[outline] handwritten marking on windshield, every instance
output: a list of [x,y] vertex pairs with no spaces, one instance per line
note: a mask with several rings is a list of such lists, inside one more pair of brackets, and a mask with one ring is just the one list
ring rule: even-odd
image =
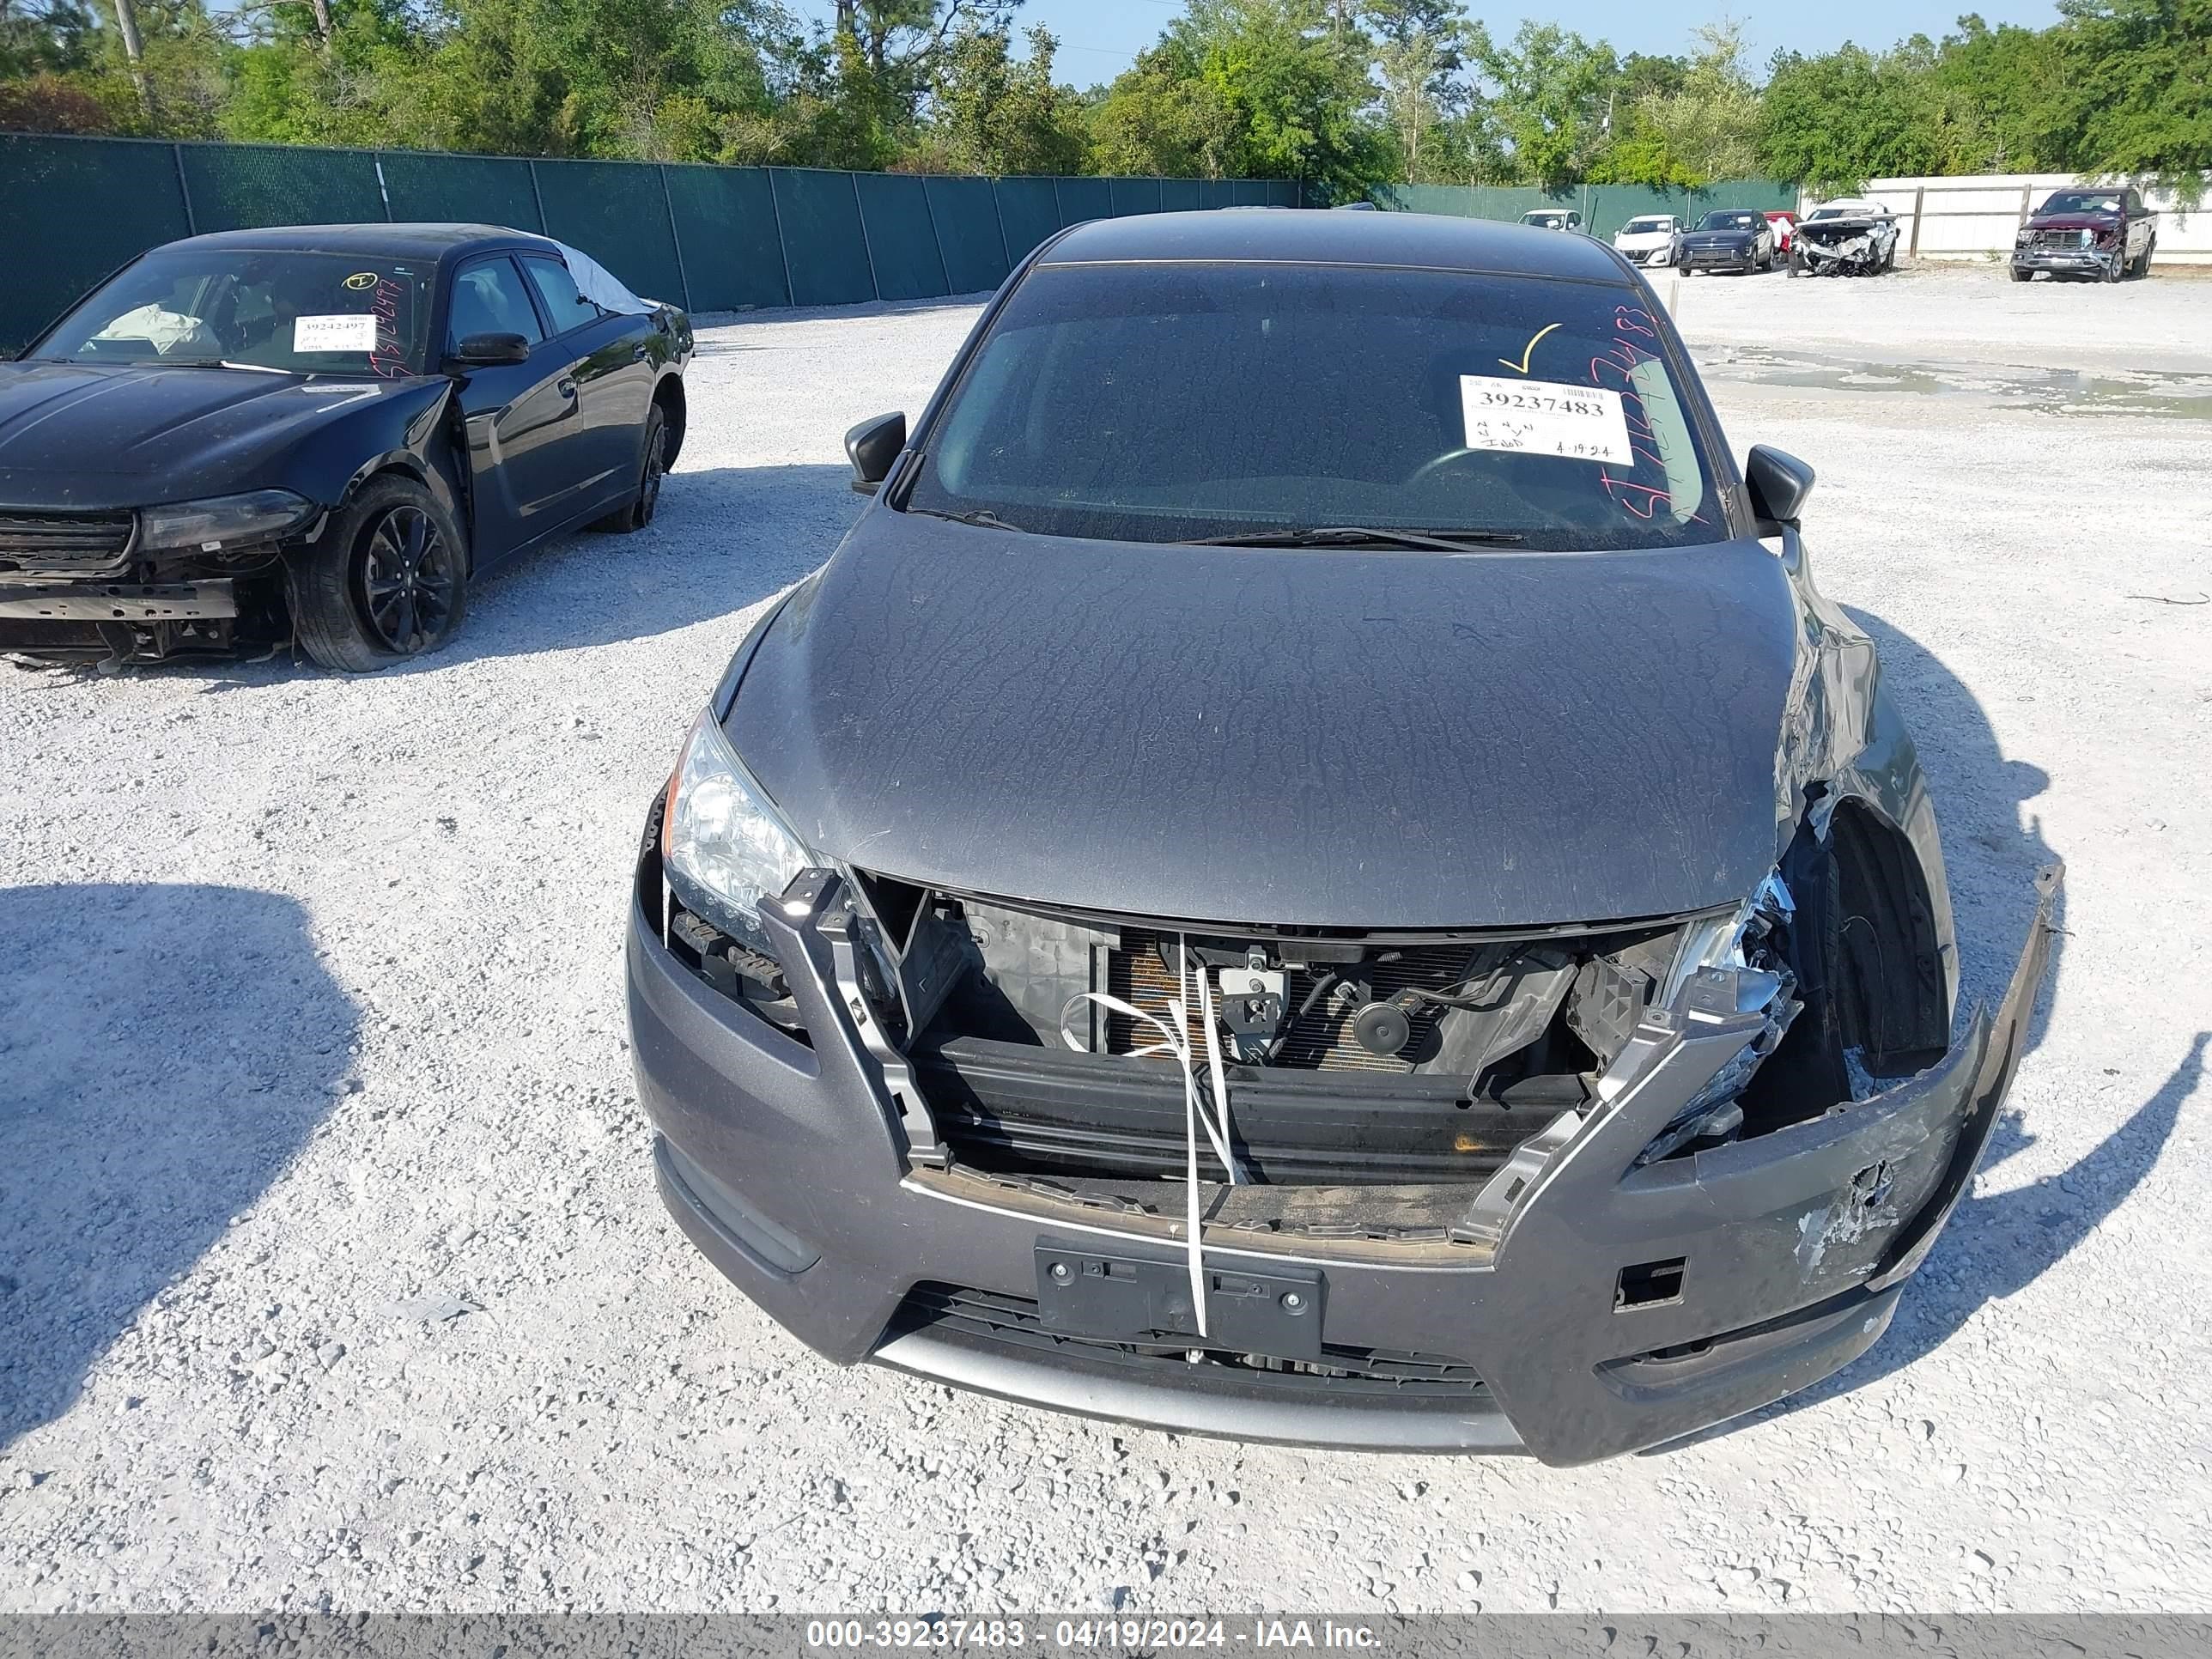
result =
[[1517,364],[1510,360],[1499,359],[1500,365],[1526,375],[1530,372],[1530,364],[1535,346],[1551,332],[1562,326],[1556,322],[1541,330],[1530,340],[1521,361]]

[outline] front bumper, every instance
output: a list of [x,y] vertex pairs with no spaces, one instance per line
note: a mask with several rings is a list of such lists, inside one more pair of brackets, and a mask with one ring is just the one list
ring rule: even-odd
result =
[[236,618],[240,613],[232,580],[222,579],[165,583],[125,582],[51,579],[27,579],[0,581],[0,617],[18,621],[146,623]]
[[2057,274],[2103,276],[2122,255],[2119,251],[2091,246],[2078,248],[2015,248],[2010,259],[2014,270],[2031,272],[2042,271]]
[[[930,1170],[908,1158],[911,1083],[884,1067],[838,989],[838,964],[817,919],[764,918],[813,1046],[795,1040],[709,986],[665,947],[644,907],[659,877],[649,852],[629,924],[626,979],[634,1061],[665,1202],[701,1251],[770,1315],[833,1361],[874,1361],[1016,1401],[1180,1431],[1367,1449],[1531,1452],[1551,1464],[1579,1463],[1669,1441],[1792,1393],[1846,1364],[1875,1341],[1977,1164],[2015,1065],[2047,959],[2055,869],[2003,1003],[1930,1071],[1873,1098],[1747,1141],[1636,1170],[1634,1158],[1697,1090],[1756,1036],[1765,1017],[1738,1012],[1733,975],[1697,975],[1672,1008],[1648,1012],[1603,1097],[1571,1138],[1533,1140],[1472,1206],[1480,1243],[1393,1243],[1205,1229],[1205,1264],[1213,1276],[1320,1272],[1326,1282],[1322,1340],[1352,1351],[1442,1352],[1464,1363],[1480,1384],[1453,1389],[1285,1376],[1205,1363],[1134,1364],[1022,1322],[1039,1291],[1039,1241],[1179,1261],[1184,1248],[1173,1222],[1090,1207],[1042,1187]],[[987,1315],[916,1320],[914,1292],[925,1285]]]
[[1759,268],[1759,256],[1754,246],[1743,248],[1731,247],[1685,247],[1677,256],[1678,267],[1684,270],[1753,271]]

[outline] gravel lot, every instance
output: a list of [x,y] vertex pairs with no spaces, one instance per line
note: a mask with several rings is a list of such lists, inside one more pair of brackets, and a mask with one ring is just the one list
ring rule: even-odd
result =
[[1820,468],[1808,535],[1820,581],[1880,636],[1938,789],[1970,997],[1993,995],[2024,935],[2031,870],[2055,854],[2070,866],[2057,983],[1985,1170],[1883,1345],[1828,1386],[1688,1446],[1586,1469],[1245,1449],[1060,1419],[817,1360],[710,1273],[661,1214],[624,1054],[617,951],[631,845],[684,728],[761,602],[817,563],[854,515],[838,434],[863,415],[920,405],[975,314],[970,304],[749,318],[702,329],[691,441],[648,533],[576,538],[488,586],[456,647],[416,667],[348,682],[285,663],[106,674],[0,670],[0,1609],[1379,1607],[1409,1609],[2212,1609],[2212,1261],[2201,1225],[2212,1154],[2203,1068],[2212,1016],[2212,838],[2201,802],[2212,723],[2212,283],[2024,288],[1972,267],[1857,283],[1698,278],[1675,301],[1739,448],[1771,441]]

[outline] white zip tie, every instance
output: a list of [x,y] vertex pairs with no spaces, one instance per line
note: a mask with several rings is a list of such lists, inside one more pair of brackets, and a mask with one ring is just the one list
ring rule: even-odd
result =
[[1178,934],[1176,995],[1170,1000],[1165,1018],[1105,993],[1080,992],[1064,1006],[1060,1035],[1072,1051],[1089,1052],[1069,1027],[1067,1016],[1078,1003],[1086,1001],[1150,1026],[1160,1033],[1163,1041],[1132,1050],[1129,1058],[1170,1055],[1178,1060],[1182,1073],[1186,1109],[1186,1206],[1187,1259],[1198,1335],[1207,1336],[1198,1167],[1198,1132],[1201,1127],[1226,1171],[1230,1185],[1240,1184],[1239,1167],[1230,1146],[1227,1083],[1214,1024],[1214,1009],[1211,985],[1203,962],[1197,968],[1198,1000],[1214,1109],[1211,1113],[1200,1103],[1197,1057],[1189,1038],[1188,1006],[1184,999],[1190,982],[1186,939]]

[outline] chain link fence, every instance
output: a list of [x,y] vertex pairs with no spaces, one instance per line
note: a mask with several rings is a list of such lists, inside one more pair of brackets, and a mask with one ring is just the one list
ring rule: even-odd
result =
[[19,349],[83,294],[143,250],[191,234],[281,225],[391,221],[485,222],[550,235],[588,252],[637,291],[702,312],[936,297],[992,289],[1037,244],[1067,225],[1097,217],[1234,205],[1300,205],[1297,181],[1073,178],[953,178],[791,168],[726,167],[0,133],[0,244],[11,251],[0,281],[0,353]]

